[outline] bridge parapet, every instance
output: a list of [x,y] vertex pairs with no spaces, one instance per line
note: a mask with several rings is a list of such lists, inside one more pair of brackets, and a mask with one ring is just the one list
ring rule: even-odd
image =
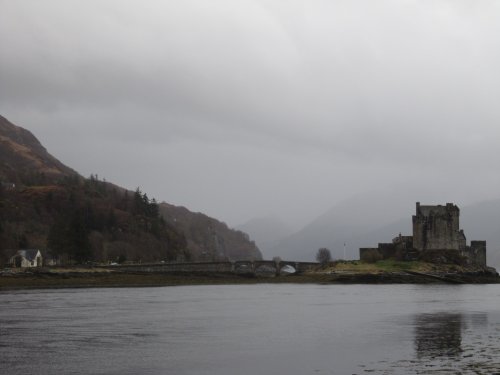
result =
[[232,262],[192,262],[190,263],[166,263],[144,264],[125,265],[113,266],[105,266],[102,268],[126,272],[139,272],[158,273],[181,272],[216,272],[225,273],[232,272]]
[[297,273],[302,273],[317,268],[319,264],[311,262],[276,261],[272,260],[258,260],[254,261],[248,260],[237,260],[239,261],[207,262],[172,263],[137,264],[131,265],[107,266],[103,266],[99,267],[113,270],[127,272],[167,273],[172,272],[198,272],[231,273],[251,273],[255,274],[258,268],[265,266],[275,270],[275,275],[280,277],[282,268],[288,266],[293,267]]

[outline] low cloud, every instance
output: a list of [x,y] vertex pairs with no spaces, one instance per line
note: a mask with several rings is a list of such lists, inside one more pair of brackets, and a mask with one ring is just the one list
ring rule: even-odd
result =
[[474,201],[494,196],[499,186],[495,165],[498,160],[500,75],[499,66],[500,5],[493,1],[476,2],[462,1],[291,1],[286,4],[276,1],[171,1],[25,1],[3,0],[0,21],[0,111],[5,117],[33,131],[56,157],[85,174],[96,173],[131,188],[140,185],[156,197],[208,213],[235,224],[255,216],[272,214],[293,217],[303,222],[352,194],[397,186],[428,187],[435,182],[449,188],[458,199]]

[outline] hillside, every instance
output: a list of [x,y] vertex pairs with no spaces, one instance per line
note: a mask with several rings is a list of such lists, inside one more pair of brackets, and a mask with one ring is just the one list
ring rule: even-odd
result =
[[31,132],[11,123],[4,117],[0,115],[0,181],[31,185],[35,184],[52,183],[62,178],[77,175],[77,173],[62,163],[51,155],[46,150]]
[[196,259],[208,261],[220,259],[239,259],[243,260],[258,259],[262,258],[261,252],[252,240],[251,242],[248,235],[242,231],[229,229],[226,224],[200,213],[194,213],[183,207],[176,206],[163,202],[159,206],[161,214],[168,224],[175,228],[186,235],[188,254],[197,254]]
[[261,257],[259,250],[242,232],[231,230],[224,224],[203,214],[193,213],[186,209],[158,203],[138,189],[132,192],[111,183],[100,180],[95,176],[85,178],[50,155],[31,132],[13,124],[0,115],[0,264],[5,262],[16,249],[41,248],[45,256],[65,262],[78,262],[140,261],[226,259],[252,259]]

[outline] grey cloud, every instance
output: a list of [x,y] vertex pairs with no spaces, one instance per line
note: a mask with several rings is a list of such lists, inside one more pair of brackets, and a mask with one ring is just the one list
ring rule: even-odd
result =
[[[233,223],[268,214],[311,216],[352,194],[398,184],[423,187],[430,180],[460,190],[459,197],[492,195],[498,186],[495,170],[498,158],[500,77],[499,66],[500,5],[493,1],[301,1],[181,1],[25,1],[3,0],[0,4],[0,110],[3,115],[35,132],[55,155],[84,173],[97,173],[132,188],[140,184],[157,197],[216,215]],[[477,187],[462,176],[473,173],[489,187]]]

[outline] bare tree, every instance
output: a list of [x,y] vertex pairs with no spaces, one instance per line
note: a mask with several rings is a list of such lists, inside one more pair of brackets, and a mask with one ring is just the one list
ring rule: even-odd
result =
[[329,249],[325,248],[320,248],[317,253],[316,255],[316,259],[323,267],[327,265],[331,260],[331,253]]

